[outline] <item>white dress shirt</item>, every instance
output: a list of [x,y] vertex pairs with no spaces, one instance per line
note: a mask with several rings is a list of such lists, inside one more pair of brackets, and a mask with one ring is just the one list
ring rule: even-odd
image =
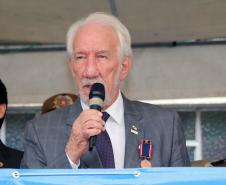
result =
[[[124,168],[125,147],[125,130],[124,113],[124,109],[122,96],[120,92],[119,91],[119,95],[115,102],[106,110],[105,110],[110,116],[106,122],[106,123],[105,127],[109,135],[112,145],[115,163],[115,168]],[[81,103],[83,110],[89,109],[89,108],[81,99]],[[78,166],[78,164],[74,164],[70,159],[68,156],[68,158],[70,163],[72,167],[73,168],[79,167]]]

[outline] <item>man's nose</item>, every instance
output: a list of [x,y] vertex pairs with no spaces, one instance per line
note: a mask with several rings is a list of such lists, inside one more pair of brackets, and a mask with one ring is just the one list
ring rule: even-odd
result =
[[97,77],[99,73],[98,74],[97,62],[95,57],[93,56],[89,56],[87,60],[85,70],[84,72],[84,76],[90,78]]

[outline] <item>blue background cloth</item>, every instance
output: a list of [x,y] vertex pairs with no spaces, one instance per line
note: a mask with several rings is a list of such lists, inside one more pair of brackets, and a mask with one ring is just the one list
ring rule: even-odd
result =
[[[213,167],[179,167],[172,168],[164,168],[134,169],[120,169],[122,170],[114,169],[75,169],[77,170],[69,169],[0,169],[0,184],[3,185],[57,185],[70,185],[74,184],[85,185],[98,185],[102,184],[107,185],[140,185],[138,184],[147,185],[157,184],[160,185],[177,185],[181,184],[186,185],[225,185],[226,183],[226,168],[222,167],[215,168]],[[14,178],[11,174],[16,171],[17,171],[22,175],[18,178]],[[140,176],[134,176],[134,172],[140,172]]]

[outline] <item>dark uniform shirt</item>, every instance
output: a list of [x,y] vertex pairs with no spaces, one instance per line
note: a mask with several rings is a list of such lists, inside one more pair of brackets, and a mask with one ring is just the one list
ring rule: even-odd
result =
[[0,139],[0,168],[20,168],[20,164],[23,154],[23,152],[15,149],[10,148],[4,145],[1,141]]

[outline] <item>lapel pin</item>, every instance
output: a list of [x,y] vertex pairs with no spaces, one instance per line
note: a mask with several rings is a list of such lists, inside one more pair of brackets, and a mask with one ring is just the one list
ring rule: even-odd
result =
[[137,127],[133,125],[131,129],[131,133],[138,135],[138,131]]

